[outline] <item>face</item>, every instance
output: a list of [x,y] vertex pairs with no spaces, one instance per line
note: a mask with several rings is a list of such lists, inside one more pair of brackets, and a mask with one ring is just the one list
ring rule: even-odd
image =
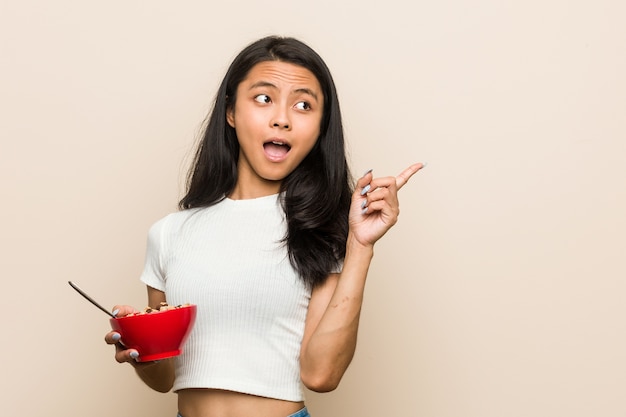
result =
[[227,112],[227,122],[235,129],[240,147],[238,166],[238,181],[231,198],[251,198],[278,193],[281,181],[295,169],[312,149],[318,139],[323,112],[323,104],[324,100],[320,84],[314,74],[304,67],[288,63],[275,61],[267,61],[255,65],[244,80],[238,85],[234,107]]

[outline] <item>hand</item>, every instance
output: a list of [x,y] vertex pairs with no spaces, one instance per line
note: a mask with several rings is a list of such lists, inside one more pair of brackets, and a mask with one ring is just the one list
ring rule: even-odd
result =
[[416,163],[406,169],[396,177],[389,177],[373,178],[371,170],[358,180],[353,194],[349,217],[350,231],[355,239],[362,245],[371,246],[387,232],[397,221],[399,213],[399,204],[397,194],[398,190],[407,183],[410,178],[425,165],[421,163]]
[[[115,354],[115,358],[118,363],[128,362],[132,364],[136,364],[136,359],[139,354],[135,349],[126,349],[121,340],[121,335],[115,331],[111,331],[105,335],[105,342],[110,345],[115,345],[116,350]],[[116,305],[113,309],[113,313],[118,317],[123,317],[129,314],[138,312],[139,311],[130,306],[122,305]]]

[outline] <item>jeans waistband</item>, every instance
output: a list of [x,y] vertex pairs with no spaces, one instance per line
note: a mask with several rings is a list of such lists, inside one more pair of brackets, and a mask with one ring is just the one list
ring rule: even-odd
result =
[[310,417],[310,415],[306,407],[304,407],[304,408],[297,412],[287,417]]

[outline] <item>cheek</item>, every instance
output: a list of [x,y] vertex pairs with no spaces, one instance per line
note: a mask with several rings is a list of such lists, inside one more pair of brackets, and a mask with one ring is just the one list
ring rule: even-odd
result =
[[311,133],[312,142],[311,147],[312,148],[319,139],[319,138],[321,134],[321,128],[319,123],[318,123],[313,126]]
[[320,116],[312,118],[307,118],[301,121],[303,129],[302,128],[302,133],[306,135],[307,138],[314,138],[315,140],[320,136],[321,130],[321,117]]
[[307,142],[305,146],[306,150],[306,154],[310,153],[310,151],[314,148],[316,144],[319,139],[319,135],[320,133],[319,129],[312,131],[307,139]]
[[238,113],[238,117],[236,118],[235,129],[236,134],[239,139],[247,140],[255,137],[262,131],[262,127],[259,120],[252,115],[242,114],[244,113]]

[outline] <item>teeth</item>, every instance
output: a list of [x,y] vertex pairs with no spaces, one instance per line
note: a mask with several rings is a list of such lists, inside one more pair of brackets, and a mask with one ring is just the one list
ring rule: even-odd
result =
[[282,142],[276,141],[272,141],[272,143],[276,145],[282,146],[286,145]]

